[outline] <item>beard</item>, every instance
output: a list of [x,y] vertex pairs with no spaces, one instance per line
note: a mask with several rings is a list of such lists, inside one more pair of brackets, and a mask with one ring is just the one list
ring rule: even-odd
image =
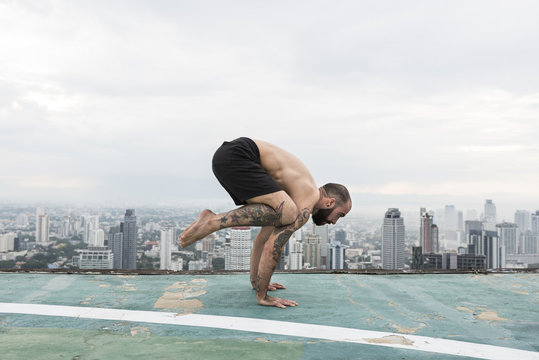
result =
[[312,215],[312,219],[315,224],[315,225],[320,226],[329,223],[328,218],[331,213],[334,209],[336,207],[334,207],[330,209],[320,209],[316,212],[317,213]]

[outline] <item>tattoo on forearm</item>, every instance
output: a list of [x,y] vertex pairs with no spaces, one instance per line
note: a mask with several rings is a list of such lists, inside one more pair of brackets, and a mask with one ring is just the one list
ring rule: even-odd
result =
[[264,204],[255,204],[249,205],[230,211],[221,217],[220,229],[232,226],[244,225],[245,226],[279,226],[281,223],[283,207],[284,207],[284,200],[276,209]]
[[273,259],[277,263],[279,262],[281,253],[283,248],[293,233],[307,222],[311,211],[307,208],[302,209],[295,222],[289,225],[284,226],[275,230],[279,233],[274,243],[274,250],[272,254]]

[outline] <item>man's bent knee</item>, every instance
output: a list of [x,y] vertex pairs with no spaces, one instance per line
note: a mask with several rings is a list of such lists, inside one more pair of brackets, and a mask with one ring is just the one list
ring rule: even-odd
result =
[[281,217],[281,221],[280,226],[291,224],[295,222],[299,214],[299,211],[295,203],[291,201],[285,201],[283,204]]

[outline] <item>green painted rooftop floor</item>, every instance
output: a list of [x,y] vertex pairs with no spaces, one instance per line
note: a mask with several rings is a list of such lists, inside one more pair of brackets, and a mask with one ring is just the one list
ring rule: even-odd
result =
[[[539,274],[529,273],[476,275],[463,274],[386,275],[322,274],[276,274],[272,280],[285,284],[288,289],[275,292],[277,296],[292,299],[299,303],[298,307],[283,309],[258,306],[250,286],[248,274],[232,275],[162,275],[150,276],[39,274],[0,274],[0,302],[58,305],[188,313],[256,318],[418,335],[500,346],[539,352]],[[155,359],[281,359],[432,359],[433,353],[368,345],[210,328],[103,320],[2,313],[0,307],[0,359],[142,359],[151,357]],[[465,359],[458,356],[435,354],[435,359]]]

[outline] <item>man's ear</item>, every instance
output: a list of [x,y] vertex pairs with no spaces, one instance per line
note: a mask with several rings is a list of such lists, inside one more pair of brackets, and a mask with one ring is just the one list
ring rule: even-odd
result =
[[335,204],[336,201],[335,198],[327,198],[326,204],[326,208],[333,208]]

